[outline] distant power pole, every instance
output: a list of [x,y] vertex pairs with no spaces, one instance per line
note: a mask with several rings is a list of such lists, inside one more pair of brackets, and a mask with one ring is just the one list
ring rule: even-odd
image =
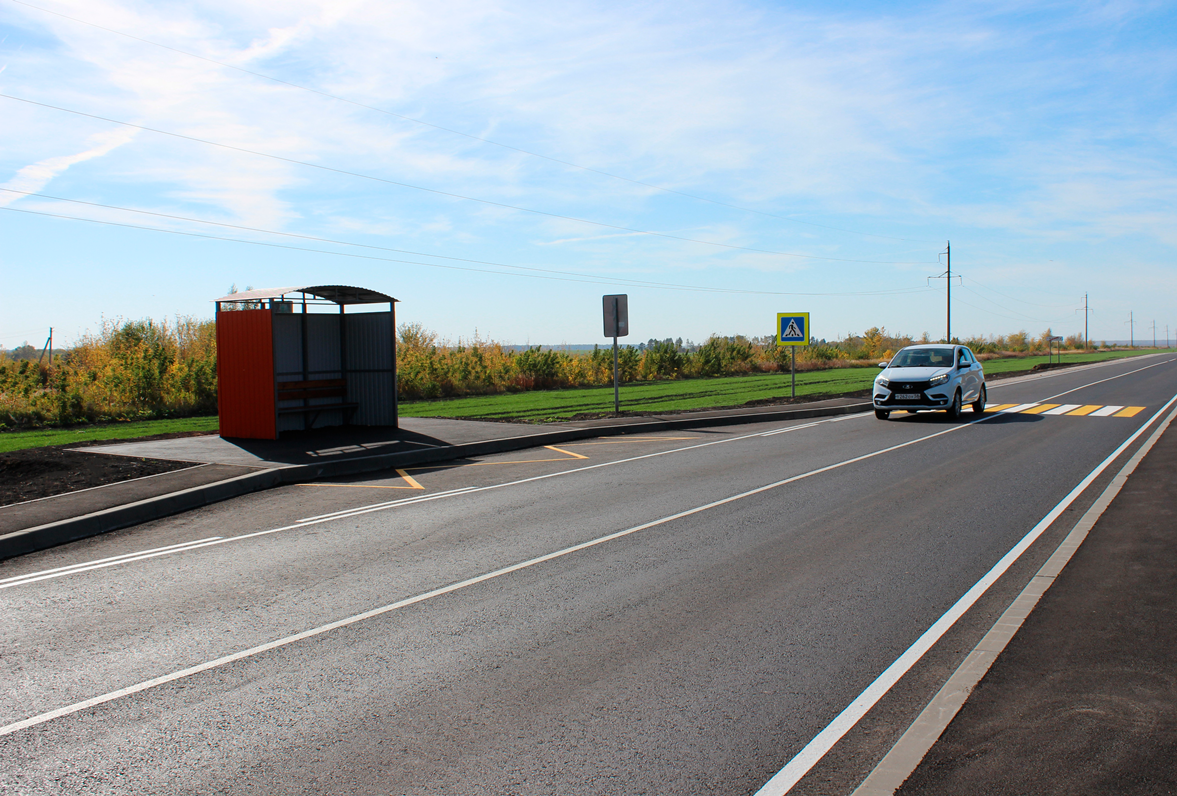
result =
[[1153,348],[1156,348],[1156,325],[1155,318],[1152,322],[1153,338]]
[[945,342],[951,343],[951,278],[952,280],[951,268],[950,241],[948,241],[946,251],[940,254],[947,255],[947,268],[944,274],[936,276],[928,277],[929,283],[931,278],[945,278],[947,283],[946,306],[946,333]]
[[1129,322],[1130,328],[1130,348],[1134,348],[1134,313],[1130,310],[1130,318]]
[[1084,297],[1085,305],[1082,310],[1085,314],[1085,326],[1084,337],[1085,349],[1090,347],[1089,336],[1089,314],[1091,311],[1088,301],[1088,295],[1086,292]]
[[49,364],[52,365],[52,344],[53,330],[50,326],[49,335],[46,344],[38,360],[38,365],[40,365],[47,351],[49,355]]

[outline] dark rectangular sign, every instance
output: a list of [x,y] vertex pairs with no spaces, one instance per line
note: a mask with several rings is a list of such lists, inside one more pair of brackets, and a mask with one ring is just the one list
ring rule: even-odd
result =
[[628,312],[627,294],[603,295],[604,336],[608,338],[627,336],[629,332],[628,325]]

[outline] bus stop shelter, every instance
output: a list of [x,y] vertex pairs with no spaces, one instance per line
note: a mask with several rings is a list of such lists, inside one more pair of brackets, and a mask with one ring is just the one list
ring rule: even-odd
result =
[[[216,298],[218,405],[220,436],[230,438],[277,439],[282,432],[351,424],[356,425],[398,427],[397,393],[395,299],[377,291],[346,285],[319,285],[250,290]],[[348,314],[346,308],[358,305],[363,309]],[[387,303],[387,312],[373,309]]]

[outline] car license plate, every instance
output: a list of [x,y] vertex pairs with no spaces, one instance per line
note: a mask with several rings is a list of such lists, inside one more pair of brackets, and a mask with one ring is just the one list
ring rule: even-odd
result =
[[920,394],[896,394],[896,398],[899,400],[917,400],[921,397]]

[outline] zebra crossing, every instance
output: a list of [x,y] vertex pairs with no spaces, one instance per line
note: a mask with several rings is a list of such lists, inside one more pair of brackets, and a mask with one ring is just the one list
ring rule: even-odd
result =
[[1032,403],[1016,404],[1008,403],[985,407],[987,412],[1000,413],[1012,413],[1034,415],[1087,417],[1119,417],[1128,418],[1133,417],[1145,409],[1145,406],[1059,404],[1045,403]]

